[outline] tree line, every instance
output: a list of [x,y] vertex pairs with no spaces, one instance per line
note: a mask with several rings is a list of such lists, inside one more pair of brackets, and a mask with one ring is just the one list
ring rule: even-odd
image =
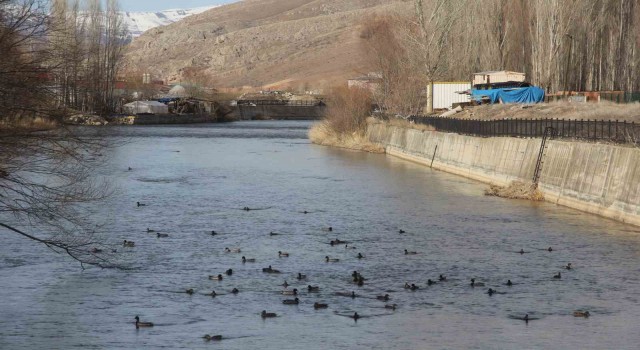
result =
[[524,72],[530,82],[543,88],[548,92],[621,90],[630,92],[640,90],[640,54],[638,50],[640,43],[640,0],[481,0],[414,0],[410,10],[393,14],[377,15],[364,21],[361,36],[377,70],[382,73],[383,82],[379,100],[381,104],[402,112],[413,112],[417,110],[418,96],[428,82],[445,80],[456,81],[469,81],[472,73],[491,70],[508,70]]

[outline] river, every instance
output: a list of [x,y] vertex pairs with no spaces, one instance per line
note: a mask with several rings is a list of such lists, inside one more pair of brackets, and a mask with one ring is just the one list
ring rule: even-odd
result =
[[[110,180],[117,192],[94,209],[96,220],[106,223],[100,234],[113,241],[135,240],[135,248],[119,248],[120,258],[131,270],[89,268],[84,271],[71,260],[4,231],[0,254],[0,349],[402,349],[637,349],[640,342],[637,320],[640,316],[640,229],[551,204],[509,200],[482,195],[486,185],[383,155],[362,153],[311,145],[305,136],[310,122],[264,121],[188,126],[113,127],[104,136],[123,141],[108,152],[108,165],[96,171]],[[284,305],[281,284],[286,280],[299,291],[300,305]],[[367,279],[361,287],[351,283],[351,273],[356,269]],[[388,293],[397,310],[384,309],[385,303],[374,297]],[[136,315],[156,326],[136,330],[133,323]],[[234,273],[217,282],[207,278],[231,268]],[[222,342],[204,342],[203,334],[222,334]],[[351,243],[355,250],[328,243],[337,238]],[[590,310],[591,318],[573,317],[575,310]],[[437,280],[442,273],[448,280],[427,287],[427,279]],[[277,318],[261,319],[261,310],[278,313]],[[170,235],[162,239],[147,231],[147,227]],[[420,286],[415,292],[403,288],[405,281]],[[281,270],[281,274],[262,273],[263,266]],[[327,303],[328,309],[313,310],[315,301]],[[470,287],[469,278],[485,283],[485,287]],[[354,299],[335,294],[353,291],[359,296]],[[297,272],[307,274],[308,281],[296,281]],[[320,286],[319,292],[308,293],[306,285]],[[225,253],[225,247],[242,249],[241,253]],[[355,312],[363,317],[356,322],[347,316]],[[241,264],[242,255],[257,262]],[[220,294],[214,298],[203,295],[213,290]],[[290,257],[278,257],[278,251],[290,252]],[[527,313],[532,320],[527,323],[519,319]],[[192,296],[181,292],[189,288],[196,290]],[[489,286],[501,294],[487,295]],[[405,256],[404,248],[419,254]],[[573,270],[562,269],[570,261]],[[339,260],[326,263],[325,256]],[[148,205],[137,208],[137,200]],[[551,277],[561,271],[562,279]]]

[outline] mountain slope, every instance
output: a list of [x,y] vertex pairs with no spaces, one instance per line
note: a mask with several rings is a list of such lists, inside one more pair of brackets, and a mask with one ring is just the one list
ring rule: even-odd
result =
[[169,24],[177,22],[189,16],[201,13],[216,7],[218,6],[209,6],[190,9],[178,9],[166,10],[158,12],[122,12],[124,22],[133,38],[138,37],[148,30],[156,27],[169,25]]
[[181,74],[185,68],[194,67],[211,74],[215,79],[218,86],[228,87],[251,86],[310,88],[324,88],[370,70],[365,55],[362,51],[361,26],[364,20],[375,13],[405,12],[411,9],[411,2],[403,0],[247,0],[219,7],[161,28],[152,29],[133,42],[128,48],[125,58],[125,70],[134,71],[146,70],[154,76],[172,83],[182,80]]

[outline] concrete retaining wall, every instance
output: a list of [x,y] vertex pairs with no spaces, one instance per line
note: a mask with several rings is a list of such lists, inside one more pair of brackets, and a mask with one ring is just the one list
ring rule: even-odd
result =
[[[547,143],[539,186],[548,201],[640,226],[640,149],[610,145],[552,140]],[[505,185],[514,180],[531,181],[539,152],[541,139],[497,138],[483,138],[447,133],[401,128],[378,123],[368,125],[368,136],[370,141],[384,146],[388,154],[430,166],[432,158],[434,168],[488,183]]]

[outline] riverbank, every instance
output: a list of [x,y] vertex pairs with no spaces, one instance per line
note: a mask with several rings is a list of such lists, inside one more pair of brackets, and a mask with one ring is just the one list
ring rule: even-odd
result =
[[[543,163],[539,186],[546,201],[640,226],[640,150],[636,148],[605,144],[553,140],[548,142],[542,159]],[[490,184],[506,186],[513,181],[531,182],[540,150],[541,139],[526,139],[503,137],[484,138],[432,131],[422,131],[379,122],[367,124],[367,140],[383,147],[388,154],[448,172]]]

